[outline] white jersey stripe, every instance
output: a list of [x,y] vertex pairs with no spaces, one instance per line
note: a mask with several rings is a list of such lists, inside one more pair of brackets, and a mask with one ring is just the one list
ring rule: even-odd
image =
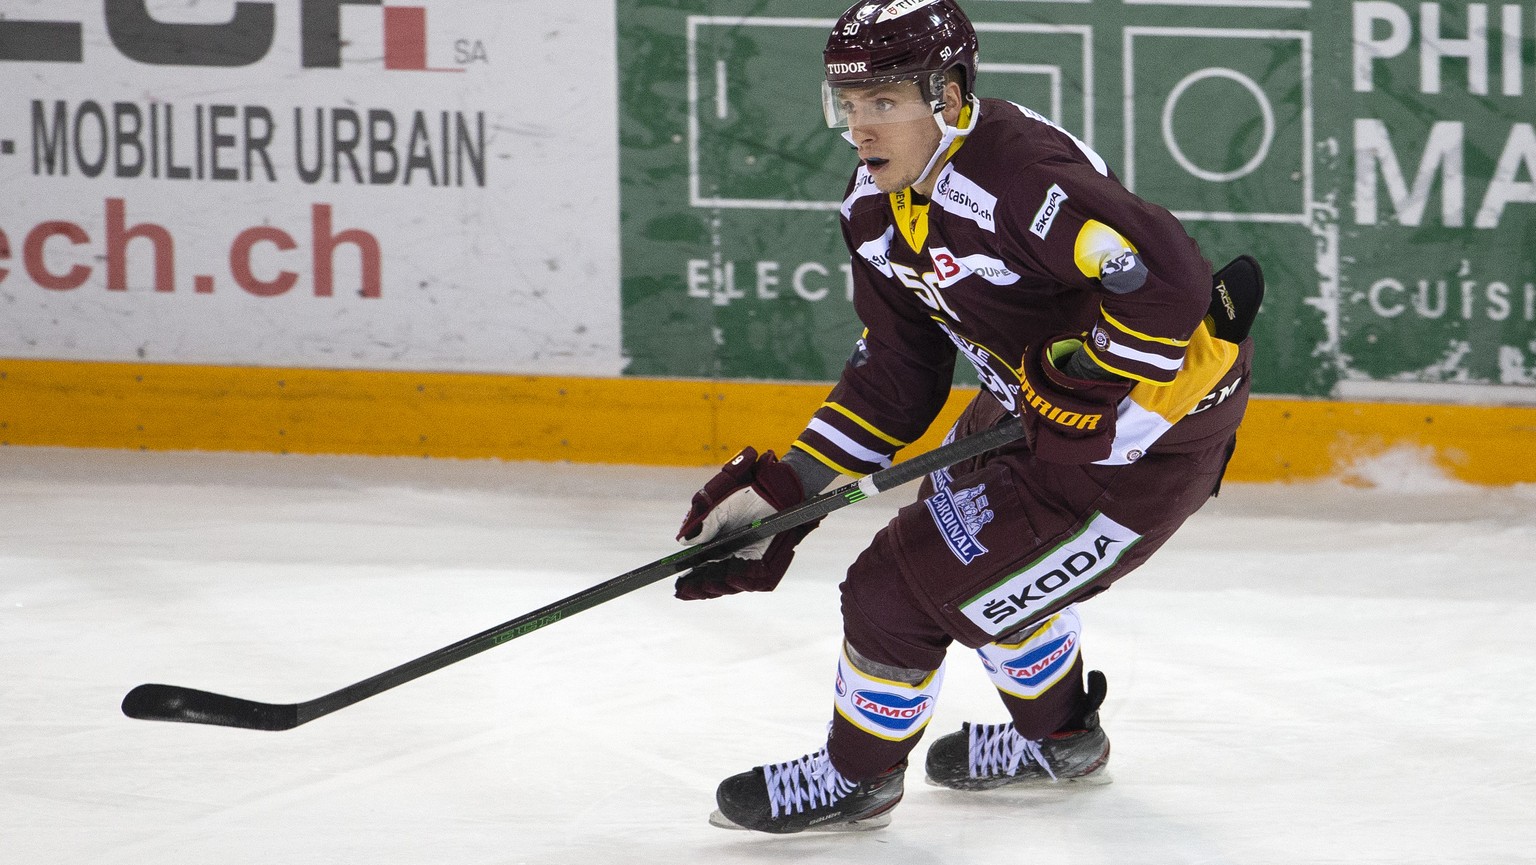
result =
[[1016,108],[1030,118],[1048,125],[1068,136],[1093,166],[1098,173],[1105,176],[1109,175],[1108,165],[1104,158],[1085,142],[1058,124],[1046,117],[1020,104],[1009,102]]
[[1169,358],[1135,349],[1112,341],[1106,350],[1109,354],[1146,364],[1163,370],[1176,371],[1183,366],[1183,358]]
[[892,457],[872,450],[861,445],[833,426],[818,418],[812,417],[807,429],[820,435],[855,459],[864,462],[878,465],[884,468],[892,466]]

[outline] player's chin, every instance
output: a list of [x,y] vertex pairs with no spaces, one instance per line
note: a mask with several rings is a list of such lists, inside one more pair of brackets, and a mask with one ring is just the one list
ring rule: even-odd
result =
[[895,170],[895,166],[887,162],[877,167],[870,166],[870,175],[874,182],[877,189],[883,193],[893,193],[901,190],[910,185],[913,179]]

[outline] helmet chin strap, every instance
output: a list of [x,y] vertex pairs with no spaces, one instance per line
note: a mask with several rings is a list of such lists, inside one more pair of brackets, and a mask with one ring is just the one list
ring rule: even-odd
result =
[[[957,138],[965,137],[973,131],[979,119],[980,111],[979,99],[973,93],[965,98],[971,109],[969,123],[963,128],[951,126],[944,122],[942,109],[932,114],[941,134],[941,140],[920,176],[913,182],[913,186],[920,185],[927,178],[941,158]],[[857,148],[851,129],[841,132],[841,137],[853,147]]]
[[979,101],[973,93],[965,98],[971,110],[968,124],[963,128],[948,125],[944,120],[942,109],[935,112],[933,116],[941,134],[941,139],[935,151],[922,172],[913,183],[914,187],[923,183],[955,140],[969,135],[974,129],[979,119],[980,111]]

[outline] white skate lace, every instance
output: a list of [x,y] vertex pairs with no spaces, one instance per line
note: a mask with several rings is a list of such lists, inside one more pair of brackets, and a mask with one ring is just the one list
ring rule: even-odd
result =
[[832,766],[824,748],[795,760],[763,767],[769,795],[771,816],[777,818],[782,814],[799,813],[813,807],[831,805],[856,790],[857,784],[846,779]]
[[973,777],[981,778],[999,774],[1016,775],[1027,759],[1031,760],[1042,768],[1053,781],[1058,779],[1042,751],[1039,742],[1022,737],[1010,724],[996,725],[972,725],[970,729],[970,768]]

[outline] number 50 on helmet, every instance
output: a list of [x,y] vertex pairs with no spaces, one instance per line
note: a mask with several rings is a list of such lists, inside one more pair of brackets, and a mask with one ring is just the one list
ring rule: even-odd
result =
[[[945,76],[950,69],[958,69],[963,96],[973,93],[977,61],[977,36],[969,19],[953,0],[892,0],[854,4],[837,20],[824,50],[823,108],[829,128],[848,126],[846,91],[911,81],[916,84],[923,101],[917,105],[933,115],[942,112]],[[876,123],[912,119],[909,112],[898,111]]]

